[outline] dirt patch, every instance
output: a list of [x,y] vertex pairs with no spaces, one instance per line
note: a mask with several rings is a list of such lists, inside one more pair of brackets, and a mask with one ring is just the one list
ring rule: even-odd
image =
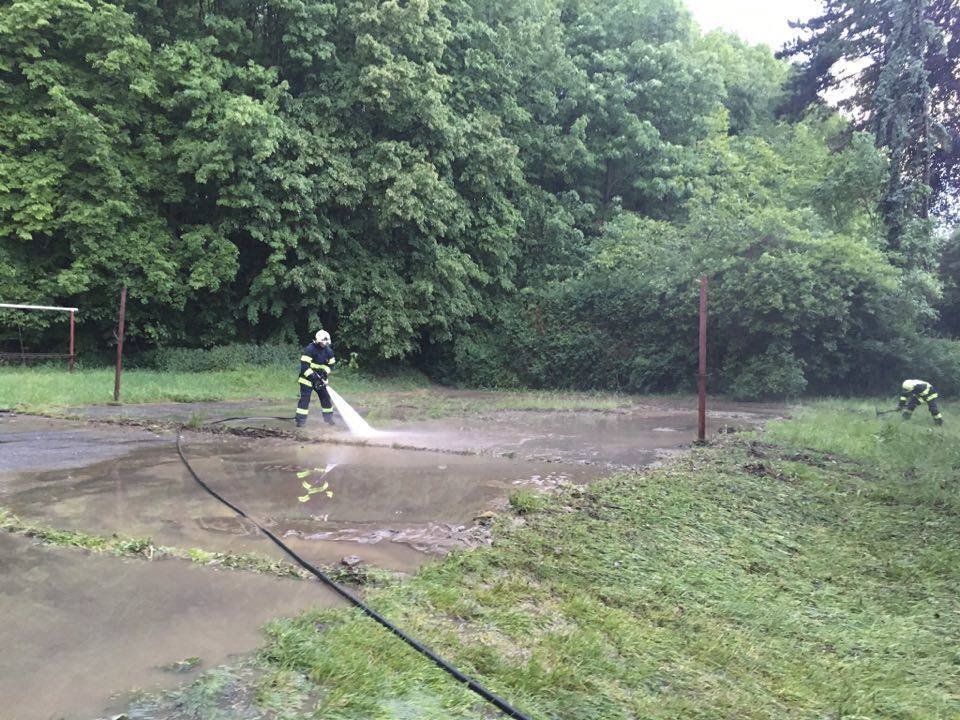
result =
[[113,405],[76,406],[64,408],[63,412],[66,416],[94,420],[110,420],[127,419],[181,424],[205,422],[234,416],[289,417],[292,425],[296,403],[295,397],[290,403],[281,404],[274,401],[242,401],[132,404]]

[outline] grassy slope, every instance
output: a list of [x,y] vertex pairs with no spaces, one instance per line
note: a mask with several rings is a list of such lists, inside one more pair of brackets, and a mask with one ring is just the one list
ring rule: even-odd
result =
[[[951,718],[960,716],[960,506],[955,469],[960,465],[960,422],[935,431],[923,415],[909,423],[875,421],[869,405],[852,414],[848,404],[825,403],[773,428],[755,447],[742,440],[699,450],[663,469],[640,475],[623,474],[582,490],[570,489],[532,509],[529,499],[515,504],[523,513],[500,518],[493,548],[453,555],[398,586],[371,593],[371,604],[537,718]],[[323,718],[476,718],[489,713],[476,699],[363,618],[351,612],[329,611],[271,623],[264,657],[274,672],[261,687],[262,698],[302,699]]]

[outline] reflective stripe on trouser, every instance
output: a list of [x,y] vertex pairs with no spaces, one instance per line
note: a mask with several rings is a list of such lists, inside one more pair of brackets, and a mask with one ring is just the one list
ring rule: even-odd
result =
[[[314,389],[312,385],[301,385],[297,413],[306,417],[309,411],[309,406]],[[326,387],[323,387],[317,391],[324,414],[325,413],[333,413],[332,401]]]
[[[935,396],[928,401],[924,400],[928,404],[928,408],[932,417],[935,419],[942,419],[942,414]],[[906,413],[912,414],[918,404],[914,399],[905,409]]]

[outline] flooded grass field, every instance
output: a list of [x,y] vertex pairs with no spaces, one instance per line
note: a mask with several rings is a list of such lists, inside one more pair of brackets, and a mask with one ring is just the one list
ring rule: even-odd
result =
[[[454,547],[483,545],[491,540],[485,519],[517,489],[549,489],[570,483],[583,484],[620,468],[652,465],[690,445],[695,433],[695,415],[690,401],[659,400],[649,404],[598,411],[490,410],[436,419],[386,422],[377,435],[358,444],[341,428],[331,431],[317,421],[300,437],[248,437],[232,434],[185,433],[184,448],[199,476],[311,561],[331,565],[345,557],[387,570],[410,572]],[[333,603],[332,595],[314,582],[287,581],[244,572],[211,570],[172,560],[154,562],[90,556],[82,552],[38,547],[28,539],[0,535],[4,582],[0,592],[0,642],[17,650],[0,669],[0,696],[13,699],[16,718],[85,717],[107,708],[117,692],[174,685],[178,677],[156,668],[197,656],[206,669],[258,645],[258,627],[270,617],[294,614],[308,606]],[[195,418],[264,417],[271,413],[264,405],[208,404],[72,409],[91,420],[67,420],[18,415],[0,416],[0,506],[28,521],[91,534],[148,537],[156,544],[224,552],[251,552],[278,557],[280,552],[255,528],[198,488],[176,455],[173,425]],[[747,427],[784,412],[777,406],[722,405],[715,410],[711,423]],[[233,420],[235,425],[290,430],[283,420]],[[109,423],[120,413],[128,421],[159,424],[152,430]]]

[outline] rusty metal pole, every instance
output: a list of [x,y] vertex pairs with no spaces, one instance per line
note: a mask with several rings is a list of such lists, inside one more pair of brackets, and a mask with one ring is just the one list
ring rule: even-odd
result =
[[69,371],[72,375],[74,371],[75,355],[75,313],[72,309],[70,312],[70,324],[69,347]]
[[699,405],[698,412],[698,442],[705,443],[706,435],[706,390],[707,384],[706,365],[707,343],[707,276],[700,276],[700,304],[699,327],[699,361],[698,384]]
[[117,336],[117,347],[115,377],[114,398],[114,402],[119,402],[122,367],[122,356],[124,336],[125,318],[125,309],[127,290],[125,285],[121,291],[119,313],[119,320]]

